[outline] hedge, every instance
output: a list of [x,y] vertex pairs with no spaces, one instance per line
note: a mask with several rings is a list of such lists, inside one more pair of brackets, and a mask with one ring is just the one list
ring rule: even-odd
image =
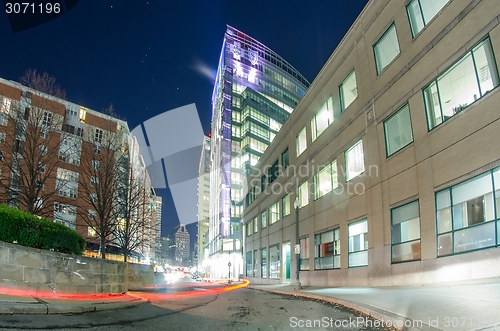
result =
[[40,249],[51,250],[63,253],[81,255],[85,247],[85,239],[78,233],[74,230],[64,225],[47,220],[21,211],[17,209],[0,204],[0,240],[2,241]]

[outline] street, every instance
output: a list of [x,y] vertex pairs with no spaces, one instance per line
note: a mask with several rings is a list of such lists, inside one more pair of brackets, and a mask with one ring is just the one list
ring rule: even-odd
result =
[[[303,330],[332,330],[336,329],[349,330],[388,330],[377,326],[378,321],[368,319],[343,308],[319,302],[288,296],[283,296],[246,288],[230,291],[224,291],[225,285],[206,285],[199,283],[173,289],[169,288],[153,292],[131,293],[146,298],[151,302],[133,308],[71,315],[0,315],[0,329],[33,330],[118,330],[122,331],[131,330],[147,331],[152,330],[286,330],[296,329]],[[365,328],[365,322],[370,326]]]

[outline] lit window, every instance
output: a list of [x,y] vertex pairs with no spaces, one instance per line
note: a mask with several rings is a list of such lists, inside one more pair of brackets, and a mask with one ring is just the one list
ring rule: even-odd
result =
[[300,246],[299,265],[299,269],[302,270],[309,270],[309,237],[305,237],[307,238],[301,238],[299,241]]
[[411,123],[409,108],[408,104],[406,104],[392,115],[388,119],[384,121],[384,126],[386,146],[386,150],[387,156],[391,155],[413,142],[412,128]]
[[313,178],[314,184],[314,198],[317,199],[332,191],[334,189],[338,187],[337,170],[337,164],[335,159],[333,162],[329,164],[321,170],[316,174],[315,174]]
[[265,228],[267,225],[267,211],[263,211],[265,212],[262,212],[261,217],[261,228]]
[[315,269],[318,270],[323,269],[327,269],[340,268],[340,243],[339,228],[333,230],[322,233],[315,235]]
[[391,210],[392,234],[392,262],[398,262],[416,260],[420,259],[420,231],[419,208],[418,200],[413,202]]
[[356,99],[358,95],[357,91],[357,87],[355,71],[353,69],[350,74],[347,76],[339,87],[340,103],[342,112]]
[[354,223],[348,225],[349,246],[348,249],[348,267],[366,266],[368,263],[368,230],[367,219]]
[[54,205],[54,221],[61,224],[65,225],[73,229],[77,228],[76,227],[76,206],[55,202]]
[[333,102],[331,96],[323,105],[321,108],[311,120],[311,129],[312,141],[314,141],[320,134],[324,132],[329,125],[334,122],[333,106]]
[[254,233],[257,233],[258,231],[258,225],[257,218],[254,218],[252,222],[254,226]]
[[254,277],[253,271],[252,256],[252,252],[246,252],[246,276],[249,277]]
[[345,152],[346,168],[346,180],[348,181],[354,178],[364,172],[364,157],[362,140],[355,144],[355,145]]
[[269,126],[271,130],[278,131],[281,129],[282,124],[281,124],[275,120],[271,118],[270,121]]
[[240,128],[241,127],[233,125],[232,128],[232,136],[235,137],[239,138],[241,137],[241,133]]
[[387,65],[389,65],[400,52],[396,30],[395,24],[392,24],[377,42],[374,46],[375,61],[376,63],[377,75],[381,73]]
[[297,156],[301,155],[305,150],[307,148],[306,133],[306,128],[303,128],[297,136],[296,139],[296,144]]
[[492,172],[488,172],[437,193],[436,195],[438,256],[449,255],[494,246],[500,243],[500,232],[498,228],[500,221],[494,222],[500,212],[500,168]]
[[429,131],[464,109],[470,104],[474,102],[499,85],[498,74],[489,37],[481,42],[466,54],[428,86],[423,91],[428,122]]
[[279,244],[275,246],[269,247],[269,278],[273,278],[278,279],[280,278],[281,265],[280,260],[280,249]]
[[42,126],[46,127],[50,127],[50,126],[52,122],[52,118],[53,114],[50,112],[44,112],[43,115],[42,122]]
[[11,100],[7,98],[4,97],[2,101],[1,107],[0,110],[2,113],[9,114],[11,106]]
[[91,227],[89,225],[88,230],[88,236],[91,237],[95,237],[97,236],[97,232]]
[[246,236],[248,236],[252,235],[253,231],[253,220],[250,220],[246,225]]
[[288,216],[290,213],[290,194],[289,194],[282,198],[282,217]]
[[415,37],[436,15],[448,2],[450,0],[411,0],[407,6],[407,10],[411,28],[413,37]]
[[82,108],[80,108],[79,115],[79,121],[81,122],[85,122],[86,118],[86,110]]
[[298,204],[299,208],[301,208],[307,205],[309,200],[307,199],[309,198],[308,181],[305,182],[299,186],[298,191],[298,196],[299,202],[298,200],[299,206]]
[[69,197],[75,199],[77,198],[79,173],[67,169],[61,168],[57,168],[56,187],[56,193],[57,195]]
[[253,277],[258,277],[258,252],[259,254],[258,250],[254,250],[253,257]]
[[267,278],[267,250],[266,248],[262,248],[261,253],[261,277],[263,278]]
[[279,205],[277,201],[276,203],[270,206],[268,210],[269,214],[269,223],[270,225],[278,221],[279,219]]

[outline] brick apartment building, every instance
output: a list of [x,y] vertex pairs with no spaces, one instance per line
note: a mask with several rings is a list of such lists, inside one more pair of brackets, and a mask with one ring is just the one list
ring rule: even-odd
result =
[[[135,138],[131,135],[126,122],[113,116],[98,112],[22,85],[16,82],[0,79],[0,202],[69,226],[84,236],[88,242],[98,244],[97,233],[105,233],[107,239],[119,238],[118,232],[99,232],[99,207],[115,219],[114,229],[123,229],[126,219],[142,223],[134,226],[130,246],[145,256],[154,257],[156,218],[156,196]],[[142,201],[141,205],[131,206],[131,194],[135,194],[135,201]]]

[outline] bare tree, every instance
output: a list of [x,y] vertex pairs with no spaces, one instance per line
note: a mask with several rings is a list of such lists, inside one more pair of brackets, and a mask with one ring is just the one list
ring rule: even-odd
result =
[[[106,259],[106,244],[110,242],[112,234],[115,232],[119,215],[118,211],[119,203],[117,198],[119,193],[121,177],[120,167],[127,158],[127,136],[124,132],[117,129],[117,123],[109,119],[105,119],[100,123],[104,123],[102,127],[94,127],[93,130],[88,130],[82,146],[82,151],[79,181],[79,189],[82,194],[80,198],[90,209],[80,208],[79,213],[87,225],[94,230],[99,239],[101,259]],[[113,107],[109,106],[103,113],[115,117]]]
[[[120,185],[118,201],[119,203],[119,223],[115,230],[113,243],[122,249],[123,259],[126,262],[131,252],[137,250],[141,251],[143,246],[152,240],[152,236],[154,236],[154,223],[152,222],[155,218],[154,208],[151,201],[152,197],[151,186],[148,182],[147,172],[139,164],[135,164],[134,160],[130,160],[127,164],[123,164],[121,169],[122,179]],[[132,158],[134,157],[135,153],[130,153]]]
[[29,70],[19,80],[29,88],[22,92],[20,101],[4,99],[1,106],[0,119],[6,126],[5,131],[0,133],[0,139],[3,144],[0,165],[2,176],[0,183],[0,197],[4,202],[17,207],[32,214],[47,217],[52,215],[55,194],[60,187],[55,184],[56,173],[59,162],[58,154],[61,141],[61,133],[64,121],[65,107],[59,99],[65,99],[65,93],[55,82],[55,78],[50,76],[46,73],[39,74],[34,70]]

